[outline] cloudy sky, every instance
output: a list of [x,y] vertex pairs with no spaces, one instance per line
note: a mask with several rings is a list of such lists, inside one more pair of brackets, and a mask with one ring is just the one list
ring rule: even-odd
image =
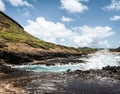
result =
[[120,0],[0,0],[0,10],[4,12],[21,24],[25,29],[26,31],[35,36],[41,39],[46,41],[51,42],[58,44],[75,47],[118,47],[120,44]]

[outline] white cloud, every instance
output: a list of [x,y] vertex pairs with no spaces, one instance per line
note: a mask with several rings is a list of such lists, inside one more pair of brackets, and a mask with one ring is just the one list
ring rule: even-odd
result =
[[14,6],[33,6],[31,4],[26,1],[28,0],[7,0]]
[[65,22],[69,22],[73,21],[73,19],[68,17],[62,16],[61,19],[61,21]]
[[120,20],[120,16],[116,15],[112,17],[110,17],[111,22],[112,21],[116,21]]
[[41,17],[39,17],[35,20],[37,21],[30,21],[29,19],[28,24],[29,25],[25,26],[25,30],[39,38],[45,40],[45,41],[54,42],[55,43],[57,39],[61,38],[65,39],[66,37],[67,35],[67,37],[72,35],[72,31],[67,29],[64,25],[65,24],[50,22],[52,21],[46,21],[45,18]]
[[[90,46],[94,47],[92,46],[96,47],[100,47],[98,46],[103,47],[108,47],[108,44],[103,42],[106,41],[103,39],[110,36],[114,34],[115,33],[111,30],[113,29],[108,26],[104,27],[97,26],[99,27],[91,27],[84,25],[86,26],[78,27],[77,27],[73,29],[79,33],[79,35],[78,36],[74,36],[73,39],[75,43],[79,46],[83,45],[81,46],[87,46],[92,47]],[[104,45],[101,45],[102,44]]]
[[107,48],[111,48],[111,44],[110,46],[107,40],[104,41],[100,41],[99,44],[101,46],[105,45]]
[[111,11],[112,10],[120,11],[120,0],[111,0],[111,4],[104,7],[103,8],[103,9]]
[[[81,3],[82,1],[85,1],[86,2],[86,0],[61,0],[61,8],[66,10],[72,13],[82,13],[83,11],[88,10],[88,7]],[[88,1],[88,0],[87,0]]]
[[[17,6],[27,6],[34,7],[29,3],[26,1],[28,0],[5,0],[8,1],[10,3],[12,4],[10,5]],[[0,9],[1,11],[5,11],[6,9],[5,5],[3,1],[4,0],[0,0]]]
[[4,4],[2,0],[0,0],[0,9],[1,11],[5,11],[5,9],[6,9]]
[[46,41],[55,43],[59,44],[64,45],[75,47],[84,47],[86,46],[91,47],[95,46],[100,47],[98,46],[103,47],[108,47],[109,45],[106,39],[105,38],[110,36],[114,34],[114,33],[110,27],[109,26],[103,27],[93,27],[87,26],[75,27],[72,29],[70,29],[66,28],[64,24],[57,22],[59,23],[55,23],[51,21],[47,21],[46,19],[42,17],[39,17],[34,21],[29,20],[27,25],[25,26],[25,30],[31,34],[41,39]]

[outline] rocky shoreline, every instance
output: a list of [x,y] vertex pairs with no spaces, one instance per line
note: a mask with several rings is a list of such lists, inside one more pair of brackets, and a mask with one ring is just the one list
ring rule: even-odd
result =
[[[120,67],[106,67],[100,70],[91,70],[85,71],[77,70],[73,71],[69,70],[65,72],[54,73],[40,72],[34,72],[16,69],[11,66],[18,65],[24,65],[32,64],[30,65],[39,64],[43,64],[48,66],[46,67],[51,67],[48,65],[63,64],[67,64],[82,63],[85,61],[80,58],[84,57],[85,55],[85,59],[88,53],[94,53],[95,51],[102,50],[101,48],[94,48],[84,47],[80,48],[68,47],[44,41],[34,37],[34,36],[25,31],[23,27],[21,25],[11,18],[4,13],[0,11],[0,94],[120,94]],[[120,53],[120,47],[116,49],[109,49],[112,51],[119,51]],[[23,0],[20,1],[28,5],[32,4],[31,2],[27,4],[27,1]],[[77,0],[80,6],[87,7],[78,1],[80,1],[81,0]],[[0,3],[4,6],[5,2],[2,4],[2,0],[0,0]],[[105,58],[107,57],[103,58],[101,59],[107,59]],[[62,27],[64,28],[64,24]],[[61,68],[57,68],[55,69],[59,69]],[[107,30],[110,31],[111,33],[111,30]],[[69,66],[67,69],[70,68]],[[107,62],[110,63],[112,62]]]
[[[0,60],[0,94],[89,94],[119,94],[120,92],[120,67],[113,67],[107,66],[100,70],[89,70],[85,71],[77,70],[73,71],[69,70],[66,72],[58,73],[32,72],[28,72],[23,70],[13,69],[9,66],[8,66],[6,62],[8,60],[5,58],[4,60]],[[60,55],[55,57],[56,54],[54,52],[54,55],[50,57],[45,57],[45,55],[42,56],[44,57],[45,61],[43,60],[42,60],[36,63],[31,62],[33,63],[31,64],[44,64],[44,62],[49,61],[45,64],[48,65],[53,65],[56,63],[54,62],[59,62],[63,64],[67,64],[68,62],[75,63],[79,63],[84,62],[76,58],[83,56],[81,55],[68,55],[64,54],[64,56],[62,56],[63,54]],[[2,56],[1,53],[0,56]],[[49,58],[47,59],[45,59],[45,58]]]
[[[10,70],[8,74],[8,72],[4,72],[4,75],[0,75],[0,82],[6,86],[9,86],[9,89],[5,89],[4,94],[82,94],[80,93],[87,94],[91,89],[91,93],[88,94],[90,94],[111,94],[119,94],[120,90],[120,67],[108,67],[110,66],[106,67],[101,70],[94,70],[82,71],[78,70],[74,71],[68,71],[64,73],[38,73],[22,71],[14,69],[10,69]],[[106,88],[106,90],[98,90],[102,88]],[[108,91],[110,89],[113,91]],[[1,90],[1,86],[0,84],[0,88]],[[8,70],[9,70],[9,69],[5,69]],[[95,93],[96,92],[98,93]],[[104,93],[105,92],[107,93]]]
[[[18,65],[23,64],[28,64],[32,62],[32,64],[37,64],[41,63],[40,64],[44,63],[48,60],[48,64],[49,64],[51,63],[52,66],[52,63],[54,60],[58,62],[63,63],[63,64],[66,63],[70,63],[68,62],[60,62],[62,61],[58,60],[59,58],[62,59],[60,58],[64,59],[63,61],[68,59],[69,60],[70,58],[73,59],[83,56],[82,55],[81,53],[72,53],[58,52],[45,52],[31,53],[23,53],[11,51],[3,50],[4,51],[0,51],[0,59],[3,59],[6,63],[10,64],[14,64]],[[33,61],[38,61],[37,63]],[[51,62],[50,63],[49,60],[51,61]],[[52,62],[51,59],[52,60],[53,60]]]
[[[37,94],[35,93],[42,94],[76,94],[110,94],[119,94],[120,92],[120,67],[108,67],[110,66],[106,67],[101,70],[92,70],[84,71],[78,70],[72,71],[68,71],[64,73],[37,73],[37,78],[34,79],[29,82],[25,88],[29,94]],[[102,89],[104,90],[101,90]],[[90,91],[92,92],[89,92]]]

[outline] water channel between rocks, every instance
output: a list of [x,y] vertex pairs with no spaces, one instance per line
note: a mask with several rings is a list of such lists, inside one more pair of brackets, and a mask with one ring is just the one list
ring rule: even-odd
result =
[[77,58],[80,59],[81,59],[85,61],[86,62],[73,64],[72,63],[71,61],[69,64],[61,65],[60,64],[47,66],[45,65],[25,65],[15,66],[12,68],[17,68],[23,70],[38,72],[64,72],[70,69],[71,70],[82,70],[97,69],[102,69],[103,67],[110,66],[120,66],[120,55],[116,54],[112,54],[107,51],[102,51],[104,50],[100,51],[97,52],[93,55],[88,58],[83,58],[85,59],[81,58]]

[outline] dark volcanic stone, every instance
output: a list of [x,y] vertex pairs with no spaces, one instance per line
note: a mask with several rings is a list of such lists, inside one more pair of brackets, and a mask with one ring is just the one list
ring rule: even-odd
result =
[[[6,60],[5,61],[6,63],[15,64],[26,64],[35,60],[40,60],[38,61],[44,60],[58,58],[68,58],[72,56],[77,57],[82,55],[80,54],[74,54],[70,53],[58,52],[59,53],[55,52],[45,52],[31,53],[23,53],[10,51],[4,50],[2,51],[0,51],[0,59]],[[71,60],[67,59],[65,60],[66,61],[62,60],[63,64],[70,61],[73,62],[83,62],[79,60]],[[55,65],[53,64],[58,62],[59,64],[59,60],[57,61],[55,60],[54,62],[54,60],[45,64],[50,65]],[[51,63],[52,62],[54,63]]]
[[107,70],[112,72],[115,73],[120,73],[120,67],[115,67],[117,66],[112,67],[108,66],[106,67],[104,67],[103,70]]
[[26,55],[21,53],[17,53],[8,51],[1,51],[0,54],[0,59],[6,60],[5,61],[6,63],[15,64],[20,64],[26,62],[31,62],[33,60],[31,58]]

